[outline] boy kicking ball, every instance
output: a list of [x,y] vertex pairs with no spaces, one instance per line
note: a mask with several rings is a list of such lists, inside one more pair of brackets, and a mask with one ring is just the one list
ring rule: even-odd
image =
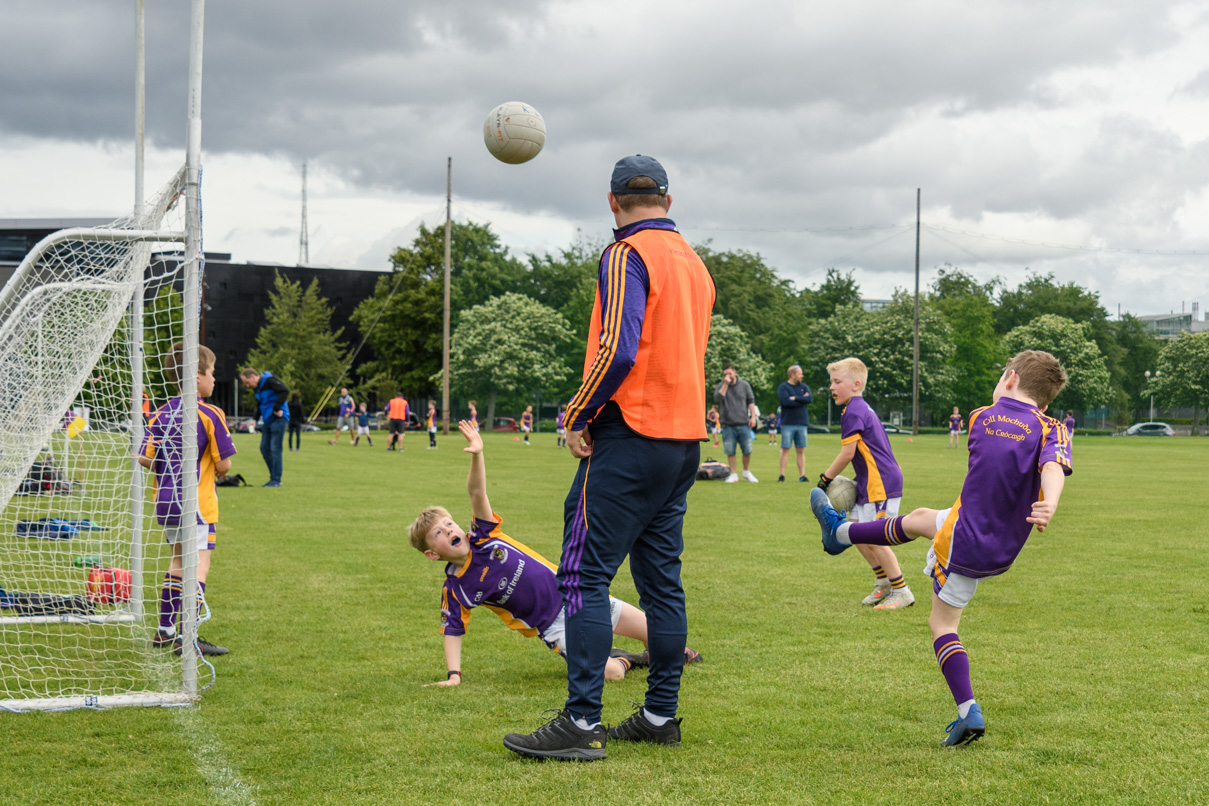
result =
[[[496,613],[508,627],[531,637],[536,636],[561,655],[565,653],[565,625],[562,598],[556,576],[557,567],[537,552],[501,532],[501,519],[492,509],[487,495],[482,439],[472,423],[462,420],[457,427],[469,444],[463,450],[472,456],[467,485],[474,520],[469,534],[457,525],[443,507],[430,507],[424,510],[409,527],[410,544],[431,560],[446,562],[441,625],[447,669],[447,679],[427,685],[456,686],[462,681],[461,648],[471,610],[481,605]],[[613,633],[647,643],[647,624],[643,611],[610,596],[610,610]],[[605,680],[621,680],[631,668],[649,665],[648,653],[632,653],[614,649],[606,666]],[[686,648],[686,664],[700,660],[700,654]]]
[[1053,355],[1040,351],[1025,351],[1010,359],[993,393],[993,404],[969,414],[969,469],[958,499],[949,510],[917,509],[907,515],[877,522],[849,524],[830,505],[823,489],[812,490],[810,507],[822,525],[823,548],[830,554],[839,554],[852,545],[897,545],[923,536],[932,539],[926,571],[932,576],[934,593],[929,621],[936,659],[958,707],[958,718],[948,725],[942,745],[960,747],[983,737],[986,722],[972,691],[968,655],[957,633],[963,608],[970,602],[982,578],[1005,573],[1021,551],[1034,525],[1043,532],[1054,516],[1067,474],[1072,473],[1069,436],[1063,423],[1044,415],[1047,406],[1066,385],[1067,375]]

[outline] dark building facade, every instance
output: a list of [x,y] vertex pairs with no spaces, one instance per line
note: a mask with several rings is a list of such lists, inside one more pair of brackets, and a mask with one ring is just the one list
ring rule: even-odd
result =
[[[210,401],[231,415],[247,407],[237,405],[236,395],[242,389],[236,379],[248,354],[254,346],[277,274],[306,288],[316,279],[320,294],[327,299],[333,311],[331,321],[333,330],[343,328],[342,340],[356,347],[362,337],[351,321],[351,315],[361,301],[371,295],[383,271],[307,266],[237,263],[226,253],[206,253],[202,295],[202,326],[198,337],[216,356],[216,387]],[[0,219],[0,286],[6,283],[27,253],[43,238],[59,229],[102,226],[110,223],[111,219]],[[161,264],[181,262],[180,252],[153,255],[151,271],[159,274],[170,268]],[[372,350],[368,346],[358,354],[357,365],[372,358]]]

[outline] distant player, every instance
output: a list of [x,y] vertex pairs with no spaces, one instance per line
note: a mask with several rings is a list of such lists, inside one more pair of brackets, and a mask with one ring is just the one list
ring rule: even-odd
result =
[[369,416],[367,408],[367,403],[363,401],[360,405],[356,417],[357,424],[356,435],[353,445],[357,446],[362,436],[366,437],[368,446],[372,448],[372,438],[370,437],[369,422]]
[[949,447],[954,448],[958,447],[959,435],[963,423],[963,419],[959,411],[959,407],[954,406],[953,411],[949,419]]
[[566,411],[566,404],[560,406],[560,409],[556,419],[557,447],[561,448],[565,447],[565,430],[564,423]]
[[[833,479],[852,463],[857,488],[857,498],[851,514],[858,522],[882,521],[899,513],[904,480],[880,420],[863,398],[868,374],[865,364],[859,358],[849,357],[833,363],[827,367],[831,380],[830,389],[837,404],[843,407],[841,414],[841,450],[828,469],[821,474],[818,487],[825,491]],[[875,588],[861,603],[882,610],[897,610],[912,607],[916,599],[905,580],[893,551],[887,546],[862,546],[858,549],[875,573]]]
[[429,439],[429,449],[437,449],[436,439],[437,429],[437,414],[435,405],[435,401],[430,400],[428,403],[428,408],[426,416],[426,426]]
[[529,435],[533,428],[533,416],[532,405],[528,405],[521,416],[520,423],[520,429],[524,435],[523,441],[525,445],[530,445]]
[[[155,477],[155,508],[157,521],[163,526],[166,540],[172,547],[172,558],[161,589],[159,625],[152,642],[156,647],[171,647],[176,654],[181,654],[181,640],[177,625],[182,606],[183,580],[183,549],[189,540],[197,545],[197,572],[199,606],[204,597],[218,521],[218,500],[215,483],[216,475],[227,474],[236,451],[221,410],[202,401],[213,393],[215,356],[210,349],[199,345],[197,363],[197,467],[197,493],[197,513],[184,513],[181,508],[183,468],[182,422],[183,414],[180,395],[173,397],[150,418],[138,458],[141,465],[152,470]],[[183,364],[183,344],[173,344],[166,371],[171,382],[179,386],[179,372]],[[198,637],[196,646],[201,654],[209,656],[225,655],[229,650]]]
[[480,426],[477,413],[476,403],[473,399],[468,402],[469,415],[467,419],[472,425],[476,431],[480,430]]
[[933,580],[932,610],[929,619],[935,655],[958,708],[958,718],[948,725],[942,745],[961,746],[983,737],[986,722],[973,694],[968,655],[957,633],[963,608],[970,602],[983,578],[1006,573],[1022,549],[1034,525],[1043,532],[1055,514],[1066,478],[1072,471],[1069,438],[1064,424],[1043,414],[1051,400],[1064,388],[1068,377],[1055,357],[1043,351],[1025,351],[1010,359],[994,391],[992,405],[971,412],[968,440],[969,458],[968,471],[959,497],[949,510],[917,509],[905,516],[874,523],[849,524],[831,508],[823,491],[812,491],[811,507],[823,526],[823,544],[828,553],[838,554],[852,544],[890,546],[923,537],[931,538],[927,569]]
[[1073,440],[1073,436],[1075,429],[1076,422],[1073,416],[1073,410],[1067,410],[1064,422],[1068,434]]
[[329,444],[336,445],[341,433],[345,430],[349,431],[350,445],[355,445],[356,428],[355,417],[356,405],[354,399],[347,388],[341,388],[338,403],[338,414],[336,422],[336,433],[334,438],[330,440]]
[[712,405],[706,415],[708,433],[713,435],[714,441],[714,447],[719,447],[719,436],[721,432],[720,421],[720,417],[717,405]]
[[[554,564],[532,549],[501,532],[502,519],[492,509],[487,494],[482,438],[468,420],[457,425],[468,444],[463,450],[472,456],[467,483],[473,521],[470,534],[458,526],[443,507],[430,507],[424,510],[409,527],[410,544],[431,560],[446,563],[441,609],[447,679],[430,685],[458,686],[462,680],[462,643],[472,609],[482,605],[497,614],[508,627],[531,637],[538,636],[552,649],[565,656],[565,617]],[[643,611],[610,596],[610,614],[613,633],[647,643],[647,624]],[[649,665],[647,653],[633,653],[613,648],[605,669],[605,680],[621,680],[632,667]],[[700,660],[700,654],[686,648],[685,662]]]
[[395,451],[397,446],[398,452],[403,452],[403,441],[409,418],[410,411],[408,403],[403,397],[403,393],[398,390],[394,398],[390,400],[384,412],[389,422],[389,431],[387,451]]

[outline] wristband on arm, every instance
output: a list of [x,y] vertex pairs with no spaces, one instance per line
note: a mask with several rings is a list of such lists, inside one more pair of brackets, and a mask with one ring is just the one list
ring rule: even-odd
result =
[[820,474],[819,481],[817,485],[820,489],[827,490],[829,486],[833,479],[826,476],[825,472]]

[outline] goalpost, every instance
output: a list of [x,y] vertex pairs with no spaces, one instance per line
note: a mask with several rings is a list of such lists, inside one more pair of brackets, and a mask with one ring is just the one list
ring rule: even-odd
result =
[[[186,163],[153,199],[131,216],[102,228],[64,230],[47,237],[30,252],[0,293],[0,710],[20,711],[128,705],[185,705],[198,698],[196,545],[183,551],[183,593],[180,611],[181,655],[151,644],[158,623],[160,587],[171,557],[149,493],[154,481],[134,459],[144,443],[144,407],[154,410],[179,392],[164,372],[173,343],[182,341],[184,364],[179,370],[182,419],[179,443],[157,448],[179,456],[183,469],[197,467],[197,399],[196,390],[201,261],[200,170],[200,103],[203,0],[192,0]],[[197,474],[184,471],[180,492],[181,512],[197,512]],[[184,260],[150,261],[156,244],[184,251]]]

